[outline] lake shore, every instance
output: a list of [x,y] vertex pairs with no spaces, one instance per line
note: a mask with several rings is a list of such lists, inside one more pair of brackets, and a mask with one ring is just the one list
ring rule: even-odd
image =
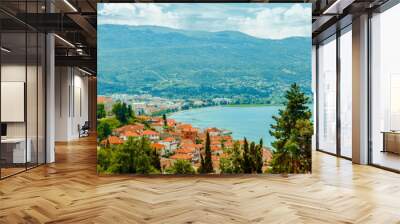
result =
[[269,133],[270,126],[275,122],[272,117],[273,116],[278,114],[279,110],[282,106],[263,105],[245,106],[239,106],[222,105],[218,106],[195,108],[187,110],[182,110],[171,114],[167,117],[174,119],[179,122],[187,123],[191,124],[195,127],[203,129],[205,128],[214,127],[225,129],[232,131],[233,139],[242,139],[245,137],[251,141],[258,142],[262,138],[266,146],[270,146],[271,142],[273,141],[273,137]]

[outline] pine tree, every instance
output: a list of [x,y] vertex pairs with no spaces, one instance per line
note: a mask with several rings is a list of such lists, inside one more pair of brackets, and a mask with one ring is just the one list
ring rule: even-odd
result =
[[279,116],[272,116],[276,123],[271,126],[270,134],[276,139],[272,144],[274,149],[271,165],[273,173],[306,173],[311,172],[311,138],[313,133],[313,129],[311,120],[311,112],[307,105],[309,102],[309,98],[302,92],[297,84],[292,84],[290,88],[285,95],[286,101],[284,104],[285,108],[279,110]]
[[106,117],[105,105],[102,103],[98,104],[97,105],[97,109],[96,113],[97,119],[100,119]]

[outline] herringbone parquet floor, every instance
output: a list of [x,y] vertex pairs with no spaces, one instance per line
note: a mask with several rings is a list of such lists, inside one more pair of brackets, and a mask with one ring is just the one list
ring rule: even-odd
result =
[[169,177],[157,178],[125,176],[111,177],[97,177],[95,168],[96,158],[95,142],[92,137],[81,141],[57,145],[57,163],[40,167],[10,178],[0,181],[0,223],[374,223],[400,223],[400,175],[367,166],[352,165],[351,162],[321,153],[315,152],[313,156],[313,175],[277,176],[205,177]]

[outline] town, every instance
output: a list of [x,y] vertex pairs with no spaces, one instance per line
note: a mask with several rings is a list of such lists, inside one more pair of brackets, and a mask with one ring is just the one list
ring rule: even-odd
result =
[[[206,157],[206,150],[205,148],[208,134],[209,142],[209,147],[211,151],[211,160],[214,173],[221,173],[220,164],[221,160],[228,159],[232,153],[235,143],[242,149],[247,142],[243,139],[233,139],[231,131],[216,127],[211,127],[203,129],[194,127],[190,124],[180,122],[173,119],[167,118],[165,114],[159,116],[141,115],[154,113],[156,108],[163,111],[167,109],[177,109],[182,106],[181,102],[172,102],[166,103],[160,98],[153,99],[148,96],[147,103],[142,103],[138,108],[136,103],[131,104],[127,107],[134,109],[134,114],[135,120],[114,128],[107,134],[100,139],[99,146],[101,148],[113,147],[124,144],[131,138],[139,139],[146,138],[150,143],[150,147],[157,152],[159,158],[161,172],[164,173],[178,161],[183,160],[189,162],[192,166],[194,170],[200,170],[202,159]],[[100,96],[98,99],[98,105],[104,104],[104,113],[109,117],[115,103],[121,100],[127,101],[127,98],[114,100],[110,97]],[[267,169],[267,165],[273,156],[271,152],[266,146],[261,146],[260,150],[262,157],[262,170]],[[137,112],[139,108],[144,110],[140,112]],[[153,101],[157,99],[157,104]],[[141,100],[145,99],[142,96]]]

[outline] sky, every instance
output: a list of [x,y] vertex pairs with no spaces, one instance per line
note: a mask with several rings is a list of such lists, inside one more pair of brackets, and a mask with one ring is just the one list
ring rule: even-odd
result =
[[230,3],[206,4],[158,3],[100,3],[98,6],[98,24],[113,24],[139,26],[140,25],[150,25],[168,27],[178,29],[210,31],[212,32],[225,31],[238,31],[255,37],[269,39],[279,39],[296,36],[311,37],[311,4],[265,3]]

